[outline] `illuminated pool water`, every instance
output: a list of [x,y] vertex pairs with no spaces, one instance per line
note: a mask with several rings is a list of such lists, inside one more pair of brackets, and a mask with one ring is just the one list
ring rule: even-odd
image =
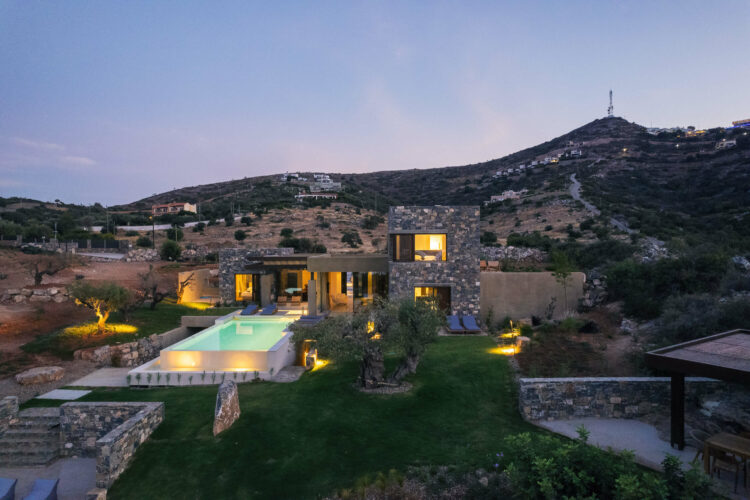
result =
[[293,347],[289,342],[292,335],[286,328],[295,318],[287,317],[266,317],[258,316],[250,318],[235,316],[226,321],[209,328],[161,351],[158,364],[159,371],[246,371],[276,373],[293,359]]

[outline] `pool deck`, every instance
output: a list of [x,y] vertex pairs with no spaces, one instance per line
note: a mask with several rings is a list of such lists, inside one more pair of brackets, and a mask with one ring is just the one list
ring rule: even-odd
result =
[[133,368],[101,368],[67,385],[74,387],[128,387],[127,374]]

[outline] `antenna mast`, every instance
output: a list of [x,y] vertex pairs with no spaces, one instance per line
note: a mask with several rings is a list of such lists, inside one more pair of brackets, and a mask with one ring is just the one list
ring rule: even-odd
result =
[[607,111],[609,119],[613,117],[613,93],[611,89],[609,92],[609,106]]

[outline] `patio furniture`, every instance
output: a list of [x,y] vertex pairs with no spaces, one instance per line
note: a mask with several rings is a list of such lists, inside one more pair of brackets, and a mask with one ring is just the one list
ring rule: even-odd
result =
[[302,300],[302,296],[300,295],[293,295],[291,299],[291,304],[294,306],[301,306]]
[[499,261],[488,261],[487,266],[488,270],[499,270]]
[[448,322],[447,328],[448,332],[453,333],[465,333],[465,329],[461,324],[458,316],[452,315],[448,315],[450,316],[446,316],[447,324]]
[[478,325],[475,319],[472,315],[466,315],[461,317],[462,324],[465,328],[466,333],[480,333],[481,329]]
[[287,297],[284,295],[282,295],[278,297],[277,300],[278,305],[286,305],[287,301]]
[[37,479],[34,483],[31,492],[23,500],[57,500],[57,490],[59,479]]
[[249,304],[239,315],[246,316],[255,314],[258,310],[258,306],[255,304]]
[[4,478],[0,478],[0,500],[14,500],[15,496],[15,488],[17,483],[17,479]]
[[272,303],[268,305],[264,307],[263,307],[259,313],[259,315],[272,315],[276,313],[277,311],[277,307],[276,303]]
[[480,270],[485,270],[487,267],[487,261],[485,260],[480,260]]
[[[738,481],[741,468],[744,472],[743,481],[743,485],[747,488],[747,463],[750,458],[750,439],[745,438],[728,433],[722,432],[706,439],[703,452],[704,468],[705,472],[713,477],[714,472],[720,475],[720,470],[724,470],[734,472],[735,476],[735,486],[734,491],[737,492]],[[710,462],[713,457],[713,463]]]
[[698,450],[697,451],[692,461],[695,461],[703,457],[703,454],[705,445],[705,441],[710,437],[709,433],[704,431],[695,429],[691,429],[689,432],[689,436],[692,442],[689,444]]

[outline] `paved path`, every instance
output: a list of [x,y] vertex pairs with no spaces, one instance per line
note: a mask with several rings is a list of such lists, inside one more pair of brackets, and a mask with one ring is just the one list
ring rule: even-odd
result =
[[300,377],[305,371],[305,368],[300,366],[287,366],[277,373],[273,378],[273,382],[288,383],[297,381]]
[[589,442],[605,450],[608,446],[617,451],[628,450],[634,451],[636,462],[653,469],[661,470],[660,464],[668,453],[677,456],[686,464],[695,458],[696,450],[687,446],[682,451],[671,448],[669,443],[659,438],[657,428],[637,420],[623,419],[578,418],[578,419],[535,422],[536,425],[571,438],[578,438],[576,430],[582,424],[590,433]]
[[86,498],[86,493],[95,487],[96,477],[96,458],[65,458],[56,460],[50,464],[45,466],[0,467],[0,477],[17,479],[18,483],[16,487],[15,495],[17,499],[25,498],[31,491],[35,479],[60,479],[57,492],[59,500],[80,500]]
[[126,376],[133,368],[101,368],[67,385],[75,387],[128,387]]

